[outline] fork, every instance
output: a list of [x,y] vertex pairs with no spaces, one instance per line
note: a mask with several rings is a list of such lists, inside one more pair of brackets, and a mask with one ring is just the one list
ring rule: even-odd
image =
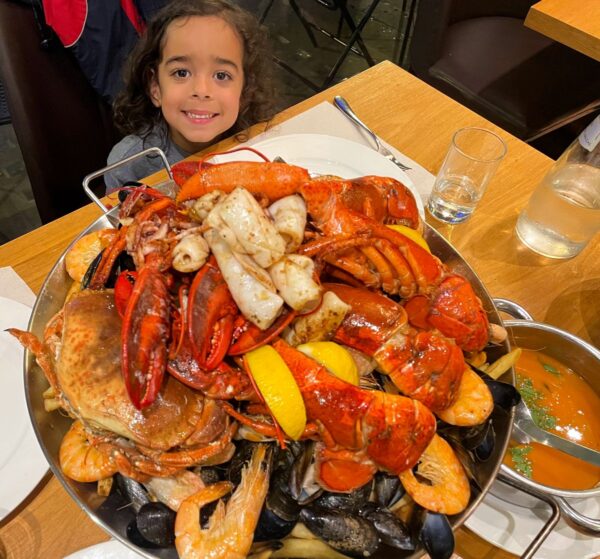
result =
[[379,138],[365,123],[361,121],[351,108],[347,101],[342,96],[334,96],[334,102],[335,106],[356,125],[365,130],[371,137],[376,145],[376,148],[378,152],[400,168],[401,170],[406,171],[410,170],[411,168],[405,165],[398,160],[391,151],[384,146]]

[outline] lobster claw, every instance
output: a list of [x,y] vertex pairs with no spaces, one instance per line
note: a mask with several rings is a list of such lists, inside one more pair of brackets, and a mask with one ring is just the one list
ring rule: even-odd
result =
[[137,409],[143,409],[153,403],[160,389],[166,365],[167,353],[167,344],[170,328],[170,308],[167,281],[164,275],[155,266],[149,265],[144,267],[139,273],[126,307],[123,319],[121,335],[122,353],[122,369],[127,391],[131,401]]
[[298,314],[295,310],[290,309],[286,312],[282,313],[268,329],[262,330],[257,326],[246,319],[243,315],[239,315],[235,322],[233,336],[235,341],[231,345],[227,354],[231,356],[241,355],[259,347],[269,343],[281,333],[285,327],[287,327]]
[[343,449],[334,450],[326,447],[323,443],[318,443],[315,450],[315,472],[320,485],[326,490],[345,493],[354,491],[372,480],[377,470],[377,466],[369,459],[364,450],[354,451]]
[[181,187],[191,176],[195,174],[200,170],[201,162],[199,161],[181,161],[171,166],[171,171],[172,171],[174,180],[177,185]]
[[186,316],[187,330],[192,352],[199,365],[202,369],[210,371],[216,368],[226,355],[232,337],[234,320],[238,313],[238,309],[231,295],[220,270],[213,255],[197,273],[190,287]]
[[489,322],[486,313],[481,304],[470,283],[462,276],[450,274],[437,287],[432,297],[416,296],[408,300],[404,305],[410,323],[418,328],[427,329],[436,328],[445,336],[454,339],[457,345],[465,351],[480,351],[488,341]]

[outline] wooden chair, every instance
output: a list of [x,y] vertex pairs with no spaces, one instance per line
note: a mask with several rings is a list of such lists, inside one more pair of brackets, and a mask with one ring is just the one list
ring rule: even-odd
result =
[[40,26],[30,6],[8,0],[0,0],[0,80],[4,86],[12,123],[21,149],[37,207],[43,224],[53,220],[89,202],[83,191],[82,182],[84,176],[106,165],[107,154],[119,137],[113,126],[110,108],[91,87],[73,57],[57,41],[53,42],[40,35]]

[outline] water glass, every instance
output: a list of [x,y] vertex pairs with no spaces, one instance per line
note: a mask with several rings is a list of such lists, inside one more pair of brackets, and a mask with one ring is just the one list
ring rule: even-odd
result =
[[428,201],[428,209],[435,218],[446,223],[454,224],[466,221],[472,214],[484,193],[488,183],[505,155],[507,149],[503,140],[494,132],[481,128],[469,127],[458,130],[453,136],[452,141],[435,181],[432,192]]

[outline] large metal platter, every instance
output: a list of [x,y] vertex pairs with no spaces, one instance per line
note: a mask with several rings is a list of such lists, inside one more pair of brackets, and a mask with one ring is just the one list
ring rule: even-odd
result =
[[[61,472],[58,461],[59,444],[73,420],[58,412],[45,412],[42,394],[49,385],[31,353],[27,351],[25,355],[24,367],[26,396],[31,420],[40,444],[54,474],[58,478],[72,498],[89,514],[90,518],[111,535],[146,558],[178,559],[174,548],[153,550],[143,549],[132,544],[127,537],[126,528],[132,517],[128,510],[121,510],[96,494],[96,484],[87,484],[75,482],[65,477]],[[469,505],[463,513],[450,517],[450,522],[455,529],[461,526],[478,505],[496,477],[509,441],[514,412],[502,413],[495,411],[492,417],[496,438],[496,445],[492,455],[487,461],[478,464],[480,480],[484,480],[481,494],[474,491]],[[46,323],[62,307],[71,281],[66,272],[64,263],[65,251],[47,276],[34,306],[29,326],[30,330],[41,338]],[[472,284],[492,323],[503,324],[490,296],[477,276],[457,251],[434,229],[425,224],[425,237],[433,252],[451,269],[467,278]],[[92,231],[113,226],[116,208],[97,220],[81,233],[80,237]],[[486,351],[491,362],[511,349],[507,342]],[[422,549],[410,555],[397,553],[396,557],[420,557]],[[514,374],[512,370],[502,380],[514,383]],[[378,553],[376,557],[387,557]]]

